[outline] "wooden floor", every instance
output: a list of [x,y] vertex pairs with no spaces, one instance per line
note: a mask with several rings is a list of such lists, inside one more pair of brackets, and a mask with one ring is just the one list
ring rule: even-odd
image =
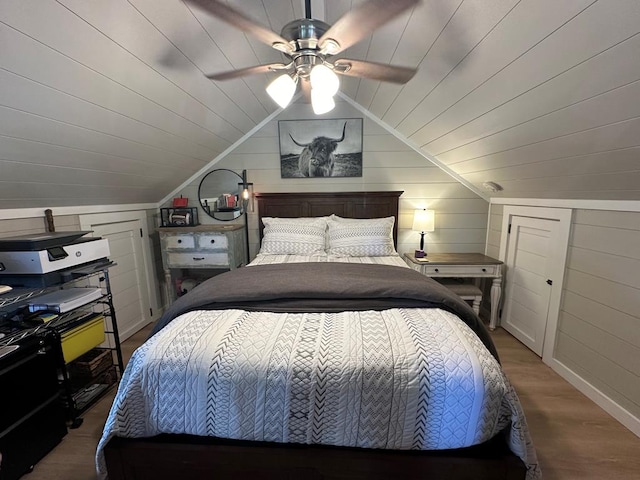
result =
[[[640,479],[640,439],[620,424],[542,363],[540,359],[499,327],[493,334],[505,370],[521,399],[543,471],[543,479],[548,480],[629,480]],[[26,480],[94,480],[96,476],[94,469],[94,452],[115,391],[111,393],[84,414],[84,424],[79,428],[71,431],[52,452],[37,464],[33,472],[22,479]],[[127,360],[133,351],[147,336],[149,327],[123,342],[123,354]]]

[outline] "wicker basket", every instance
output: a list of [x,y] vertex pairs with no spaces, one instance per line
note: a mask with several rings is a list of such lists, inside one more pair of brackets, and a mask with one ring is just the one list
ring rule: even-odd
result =
[[80,384],[89,382],[96,378],[103,372],[113,365],[113,360],[111,350],[105,349],[94,348],[74,361],[69,366],[69,373],[74,384]]

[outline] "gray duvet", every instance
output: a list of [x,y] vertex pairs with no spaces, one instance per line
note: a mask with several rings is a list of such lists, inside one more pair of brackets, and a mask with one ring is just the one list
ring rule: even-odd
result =
[[437,282],[410,269],[384,265],[373,265],[311,262],[307,263],[262,265],[230,271],[224,275],[212,277],[198,286],[187,295],[178,299],[154,326],[151,337],[180,314],[197,309],[239,308],[251,311],[258,310],[272,312],[331,312],[351,310],[381,310],[400,307],[415,308],[441,308],[456,314],[471,327],[494,356],[498,358],[494,345],[485,327],[467,303]]

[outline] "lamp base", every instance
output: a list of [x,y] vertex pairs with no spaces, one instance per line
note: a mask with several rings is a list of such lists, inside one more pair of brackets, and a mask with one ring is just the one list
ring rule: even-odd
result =
[[427,256],[426,252],[423,250],[415,250],[414,257],[417,258],[423,258]]

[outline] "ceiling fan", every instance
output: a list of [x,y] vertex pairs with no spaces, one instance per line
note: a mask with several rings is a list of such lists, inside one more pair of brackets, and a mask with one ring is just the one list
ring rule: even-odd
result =
[[247,33],[284,54],[288,59],[288,63],[271,63],[206,75],[211,80],[226,80],[259,73],[276,72],[281,74],[267,88],[267,92],[283,108],[287,106],[295,93],[297,82],[301,83],[303,91],[310,96],[315,113],[319,114],[331,110],[335,104],[333,98],[339,87],[337,74],[403,84],[409,81],[416,73],[415,69],[359,60],[339,58],[335,60],[331,58],[353,45],[378,28],[417,4],[421,0],[365,0],[331,25],[311,17],[311,0],[305,0],[305,18],[294,20],[285,25],[279,34],[259,24],[220,0],[184,0],[200,7],[219,19]]

